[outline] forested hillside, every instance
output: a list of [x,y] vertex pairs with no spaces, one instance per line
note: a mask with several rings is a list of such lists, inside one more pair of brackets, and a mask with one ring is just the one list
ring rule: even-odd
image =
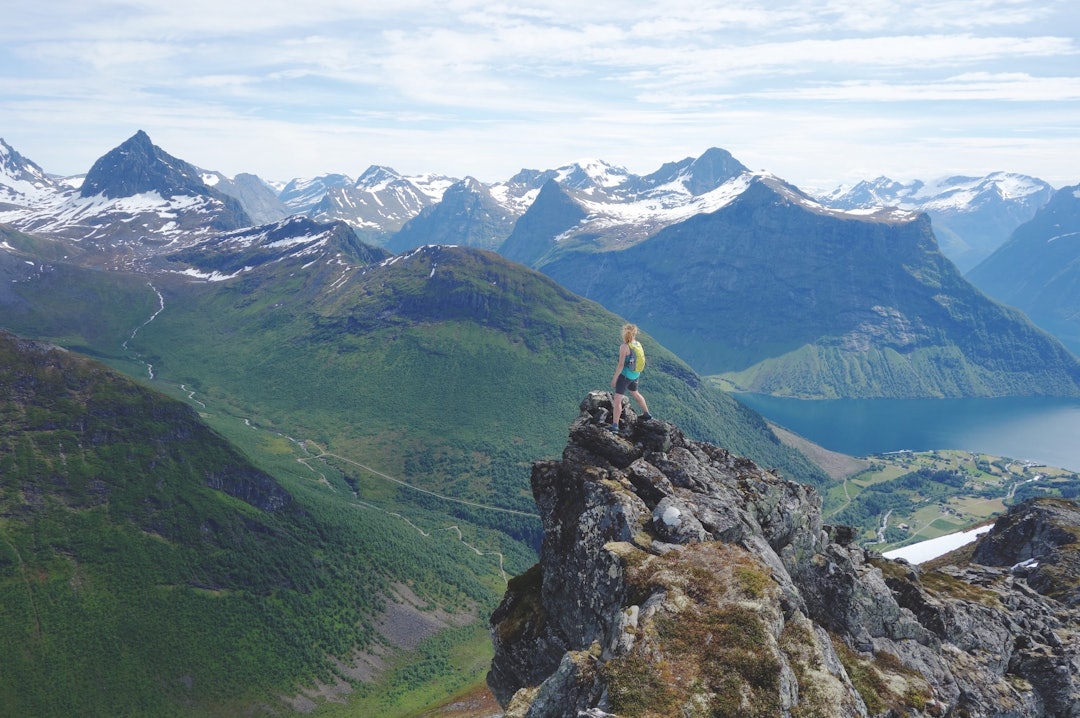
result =
[[415,593],[467,608],[489,601],[490,584],[477,579],[492,567],[470,562],[467,553],[415,540],[416,532],[382,513],[352,513],[346,517],[301,485],[287,490],[203,424],[191,408],[64,350],[0,333],[0,517],[0,635],[5,648],[0,681],[0,713],[15,716],[126,715],[234,715],[236,705],[276,702],[308,685],[335,680],[337,658],[353,661],[358,650],[384,640],[373,621],[390,598],[391,581],[410,576]]

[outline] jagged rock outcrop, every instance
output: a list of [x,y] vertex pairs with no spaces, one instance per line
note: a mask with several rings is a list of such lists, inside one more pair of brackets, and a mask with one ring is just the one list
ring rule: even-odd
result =
[[[619,436],[606,431],[596,419],[610,408],[611,394],[596,391],[584,399],[561,460],[536,462],[530,481],[545,531],[540,562],[510,584],[490,623],[495,654],[487,680],[508,717],[577,716],[1080,716],[1080,617],[1075,600],[1078,577],[1074,560],[1080,525],[1080,510],[1072,502],[1028,503],[1014,508],[976,550],[990,565],[961,561],[934,570],[887,559],[852,544],[852,530],[822,524],[820,497],[813,488],[790,482],[717,446],[688,440],[674,424],[628,416],[629,429]],[[1045,586],[1030,583],[1043,552],[1056,553]]]

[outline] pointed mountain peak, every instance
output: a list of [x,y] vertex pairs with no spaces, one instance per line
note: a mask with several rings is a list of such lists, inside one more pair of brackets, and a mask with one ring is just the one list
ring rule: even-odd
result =
[[711,190],[740,175],[749,171],[747,167],[732,156],[730,152],[719,148],[711,148],[690,164],[690,174],[686,183],[692,194],[698,195]]
[[515,224],[513,230],[499,249],[500,254],[514,261],[529,265],[533,265],[557,244],[559,236],[575,227],[589,215],[584,208],[576,202],[556,180],[550,178],[540,189],[534,202]]
[[403,179],[401,175],[393,169],[389,167],[377,165],[370,165],[358,178],[354,186],[360,188],[372,190],[376,191],[395,181]]
[[96,161],[87,174],[80,191],[81,196],[90,197],[99,194],[109,198],[126,197],[149,192],[156,192],[164,198],[178,195],[195,196],[207,194],[209,188],[202,179],[202,173],[192,165],[168,154],[152,143],[149,136],[140,129],[135,135]]
[[130,138],[121,145],[122,148],[139,148],[145,151],[152,151],[154,146],[149,136],[145,131],[140,129]]
[[462,180],[454,184],[448,191],[454,187],[471,192],[480,192],[486,190],[486,186],[478,180],[470,176],[467,176]]
[[711,148],[697,158],[687,158],[681,161],[665,163],[659,170],[643,178],[645,185],[651,188],[677,183],[682,184],[692,196],[698,196],[711,191],[740,175],[750,170],[725,150],[718,148]]

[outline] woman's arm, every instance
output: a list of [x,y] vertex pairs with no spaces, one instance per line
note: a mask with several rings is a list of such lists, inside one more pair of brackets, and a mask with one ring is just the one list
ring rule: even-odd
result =
[[617,379],[622,370],[625,365],[626,359],[630,351],[629,345],[624,342],[620,346],[618,360],[611,382],[613,389],[616,385]]

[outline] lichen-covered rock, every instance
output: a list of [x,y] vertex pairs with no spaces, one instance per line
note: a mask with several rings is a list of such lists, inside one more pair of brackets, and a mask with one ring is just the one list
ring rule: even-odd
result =
[[689,440],[671,423],[639,420],[629,409],[630,431],[622,436],[604,430],[612,395],[596,391],[584,399],[561,460],[536,463],[531,486],[546,531],[539,564],[511,582],[491,621],[495,655],[487,681],[509,717],[534,718],[564,716],[965,716],[969,717],[1080,716],[1080,628],[1075,567],[1080,510],[1073,502],[1015,506],[974,552],[988,565],[963,561],[929,570],[886,559],[853,545],[851,530],[821,524],[821,498],[812,488],[792,483],[718,447]]

